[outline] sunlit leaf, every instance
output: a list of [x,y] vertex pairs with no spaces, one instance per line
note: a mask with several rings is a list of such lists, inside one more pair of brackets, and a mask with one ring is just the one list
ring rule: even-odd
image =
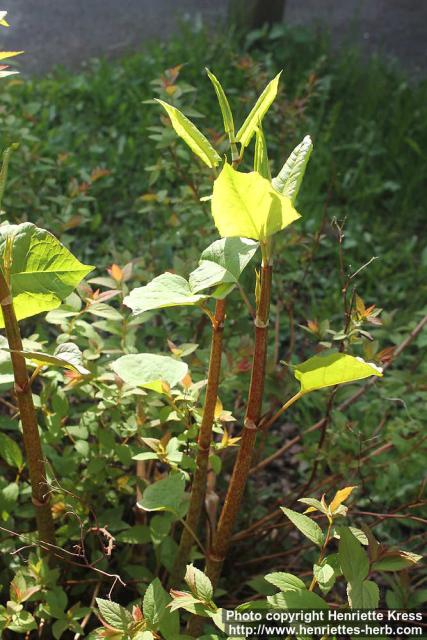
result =
[[256,127],[260,125],[267,111],[277,95],[278,85],[281,73],[281,71],[266,87],[260,96],[241,127],[236,136],[236,140],[241,143],[243,147],[247,147],[255,133]]
[[[61,303],[93,268],[83,264],[74,257],[52,234],[29,223],[24,223],[19,225],[6,225],[0,226],[0,257],[5,273],[10,275],[10,285],[12,292],[15,311],[18,320],[33,316],[39,313],[57,308]],[[4,327],[4,319],[0,313],[0,327]],[[10,254],[10,264],[5,264],[9,259]]]
[[271,177],[267,150],[267,146],[265,138],[263,131],[261,127],[256,127],[256,140],[254,158],[254,171],[258,172],[261,176],[265,178],[270,180]]
[[298,365],[293,368],[293,372],[297,380],[299,380],[301,385],[301,391],[305,393],[327,387],[355,381],[369,377],[373,375],[380,377],[383,375],[381,369],[374,364],[365,362],[360,358],[340,353],[329,353],[324,355],[322,354],[317,355]]
[[379,587],[375,582],[367,580],[357,581],[348,584],[347,592],[349,604],[352,609],[376,609],[379,604],[380,596]]
[[91,372],[82,365],[82,354],[78,346],[73,343],[63,343],[58,346],[53,355],[42,352],[24,351],[19,351],[25,358],[30,360],[38,366],[51,366],[60,367],[74,371],[83,376],[87,376]]
[[338,507],[350,496],[352,492],[358,486],[349,486],[337,491],[330,505],[330,510],[332,515]]
[[0,60],[8,59],[8,58],[17,56],[24,53],[24,51],[0,51]]
[[220,107],[223,119],[224,125],[224,131],[229,134],[234,132],[234,123],[232,114],[228,100],[222,87],[220,83],[213,73],[208,69],[206,68],[207,75],[212,83],[216,93]]
[[305,172],[313,147],[310,136],[306,136],[303,140],[292,152],[277,177],[272,180],[272,184],[275,190],[288,197],[294,203],[297,197]]
[[296,576],[292,574],[284,572],[273,572],[265,576],[265,580],[278,588],[282,591],[292,591],[300,589],[306,589],[306,586],[302,580]]
[[277,193],[272,187],[270,181],[264,178],[258,172],[245,173],[236,171],[229,164],[225,164],[219,176],[215,181],[211,203],[214,220],[219,232],[222,237],[235,236],[250,238],[257,240],[263,240],[284,228],[300,217],[289,199]]
[[206,164],[212,168],[216,166],[221,162],[221,158],[207,139],[185,115],[175,107],[159,99],[156,99],[163,107],[171,120],[172,125],[178,136],[182,138],[194,153]]

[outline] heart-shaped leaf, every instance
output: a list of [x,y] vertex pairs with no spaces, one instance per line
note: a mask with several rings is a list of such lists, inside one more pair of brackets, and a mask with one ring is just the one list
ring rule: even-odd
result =
[[211,203],[213,217],[220,234],[223,237],[237,236],[249,238],[256,240],[264,240],[297,220],[300,216],[293,206],[290,199],[280,194],[272,188],[271,182],[256,172],[245,173],[236,171],[231,165],[225,164],[219,176],[215,181]]

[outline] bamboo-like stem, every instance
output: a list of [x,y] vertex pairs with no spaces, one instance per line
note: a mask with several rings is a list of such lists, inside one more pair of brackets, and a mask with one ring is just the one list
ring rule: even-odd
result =
[[46,495],[46,474],[34,404],[25,359],[20,352],[23,348],[19,326],[16,317],[9,286],[4,273],[0,268],[0,303],[5,325],[5,331],[11,355],[15,384],[15,389],[22,427],[24,446],[32,491],[32,501],[34,506],[39,540],[53,546],[55,542],[54,526],[50,504],[50,500]]
[[221,366],[223,331],[225,316],[225,300],[217,300],[214,314],[212,318],[212,334],[208,378],[203,413],[198,440],[198,450],[196,458],[196,468],[194,474],[190,498],[189,508],[186,518],[174,564],[169,581],[171,586],[177,587],[183,578],[194,541],[194,534],[197,530],[205,498],[207,482],[209,455],[215,411],[217,400]]
[[240,507],[250,468],[256,440],[258,424],[261,415],[266,363],[268,326],[272,279],[272,267],[264,254],[261,270],[260,289],[255,321],[255,344],[253,358],[247,410],[239,450],[223,507],[208,558],[205,571],[215,587],[221,572],[223,563],[229,548],[231,540],[231,536]]

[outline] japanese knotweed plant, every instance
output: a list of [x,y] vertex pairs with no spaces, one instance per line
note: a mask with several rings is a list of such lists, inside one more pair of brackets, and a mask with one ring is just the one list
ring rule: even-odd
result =
[[[1,309],[0,328],[4,328],[6,339],[0,346],[9,351],[13,369],[14,385],[22,431],[22,435],[32,493],[32,501],[35,511],[39,542],[44,551],[52,551],[55,540],[54,528],[47,485],[47,476],[32,392],[32,383],[44,366],[64,367],[84,376],[90,373],[81,365],[81,353],[74,343],[62,343],[53,354],[24,350],[19,321],[59,307],[62,302],[93,268],[78,261],[51,233],[28,222],[20,224],[0,224],[0,303]],[[0,196],[3,194],[11,148],[5,150],[0,176]],[[36,365],[30,378],[27,369],[27,360]]]
[[[176,587],[183,577],[192,545],[197,538],[197,530],[205,494],[215,408],[219,387],[223,328],[226,316],[226,300],[238,283],[241,272],[259,251],[261,256],[255,291],[256,309],[254,320],[254,347],[245,418],[237,456],[219,521],[206,557],[206,573],[214,586],[219,578],[246,485],[258,432],[269,428],[284,411],[307,394],[316,390],[383,374],[376,366],[344,353],[330,352],[315,356],[292,369],[301,387],[270,420],[262,422],[261,418],[268,340],[268,329],[274,255],[274,237],[300,218],[295,203],[312,149],[311,139],[308,135],[294,150],[276,177],[271,178],[266,142],[261,126],[262,121],[277,93],[280,73],[269,83],[236,134],[233,115],[223,88],[215,76],[208,71],[220,105],[225,131],[230,143],[230,158],[221,158],[210,142],[178,108],[163,101],[158,101],[167,113],[176,132],[199,158],[211,169],[213,176],[213,192],[209,198],[213,219],[221,237],[203,252],[199,266],[187,279],[171,273],[162,274],[145,286],[134,290],[123,301],[136,315],[161,308],[191,305],[208,315],[212,326],[211,351],[202,421],[200,425],[195,469],[192,481],[189,506],[170,583]],[[115,363],[115,372],[129,382],[129,371],[132,366],[132,382],[136,384],[139,376],[147,378],[143,370],[149,356],[125,356]],[[247,172],[239,170],[245,153],[254,138],[255,144],[253,171]],[[160,509],[161,495],[168,493],[159,487],[159,499],[156,503]],[[211,298],[216,301],[214,310],[209,306]],[[150,498],[155,490],[154,484],[150,489]]]
[[[213,585],[208,576],[191,564],[187,565],[184,578],[188,590],[171,590],[169,596],[157,578],[148,586],[141,604],[133,603],[132,612],[117,603],[97,598],[100,619],[104,627],[96,629],[90,638],[106,637],[106,629],[119,640],[143,638],[147,640],[163,637],[169,640],[189,637],[179,634],[178,610],[184,610],[210,623],[209,628],[196,637],[208,640],[238,640],[256,635],[260,617],[264,614],[266,622],[279,619],[272,616],[279,612],[309,610],[329,610],[328,596],[334,588],[334,607],[340,611],[378,609],[381,598],[380,589],[374,578],[381,574],[384,582],[389,585],[384,594],[387,605],[393,609],[399,601],[387,574],[408,570],[421,560],[421,556],[401,550],[390,548],[378,541],[369,527],[364,524],[362,529],[351,526],[347,520],[349,507],[344,504],[356,487],[351,486],[338,490],[328,505],[324,494],[320,500],[314,497],[301,498],[299,502],[308,507],[304,513],[282,507],[283,513],[307,540],[309,546],[317,547],[317,556],[306,579],[287,572],[272,572],[257,581],[257,599],[241,603],[233,610],[219,608],[215,602]],[[308,637],[302,626],[298,628],[300,619],[293,623],[295,637],[303,639]],[[380,637],[380,623],[372,623],[372,635]],[[416,594],[408,606],[416,606],[418,602]]]

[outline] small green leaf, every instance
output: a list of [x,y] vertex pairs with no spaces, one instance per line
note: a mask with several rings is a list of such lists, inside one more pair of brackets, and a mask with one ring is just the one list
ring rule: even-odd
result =
[[145,618],[153,628],[157,628],[166,611],[166,607],[171,600],[171,598],[162,586],[159,579],[155,578],[148,587],[144,595],[143,604],[143,614]]
[[191,564],[186,567],[185,581],[194,596],[201,601],[208,604],[211,603],[213,596],[213,588],[210,579],[201,571]]
[[355,583],[363,581],[367,577],[369,570],[369,560],[367,555],[358,541],[348,527],[339,527],[340,540],[339,541],[339,561],[344,576],[348,582]]
[[296,379],[300,381],[301,387],[301,391],[305,393],[331,386],[355,381],[369,377],[373,375],[380,377],[383,375],[381,369],[374,364],[365,362],[360,358],[340,353],[329,353],[325,355],[321,354],[317,355],[298,365],[292,368]]
[[313,510],[317,510],[326,515],[327,511],[324,507],[320,501],[314,498],[302,498],[297,501],[310,506],[312,511]]
[[273,188],[280,193],[290,198],[293,204],[295,203],[313,147],[310,136],[306,136],[303,140],[292,152],[277,177],[272,180]]
[[352,609],[376,609],[379,604],[380,596],[379,587],[373,581],[365,580],[363,581],[355,581],[348,584],[347,592],[349,604]]
[[219,176],[215,181],[211,203],[214,220],[221,236],[226,237],[240,236],[257,240],[263,240],[289,225],[300,217],[292,205],[290,199],[279,194],[272,188],[270,181],[264,178],[258,172],[245,173],[236,171],[231,165],[225,164]]
[[281,507],[282,510],[290,520],[307,538],[317,545],[321,547],[324,541],[324,535],[319,525],[307,516],[294,511],[290,509]]
[[19,353],[36,364],[38,366],[48,366],[61,367],[75,372],[83,376],[90,375],[90,371],[82,365],[82,354],[78,346],[73,343],[63,343],[57,347],[53,355],[41,352],[25,351],[19,351]]
[[[29,223],[23,223],[19,225],[0,225],[0,257],[5,273],[9,274],[15,312],[18,320],[30,317],[42,312],[57,308],[61,303],[93,268],[80,263],[52,234]],[[0,314],[0,327],[4,327],[3,314]],[[10,256],[10,264],[5,264],[5,260],[9,261]]]
[[271,180],[270,168],[269,165],[266,141],[263,131],[261,127],[256,127],[256,139],[254,159],[254,171],[258,172],[261,176],[269,180]]
[[9,465],[16,468],[20,469],[23,465],[23,460],[22,453],[17,443],[11,438],[4,433],[0,433],[0,457]]
[[125,608],[114,602],[100,598],[95,598],[100,611],[101,616],[106,623],[117,630],[126,632],[133,621],[131,613],[125,609]]
[[137,387],[141,387],[157,391],[159,393],[163,393],[163,383],[167,383],[171,388],[174,387],[184,378],[188,371],[188,366],[186,363],[168,356],[157,355],[149,353],[143,353],[141,354],[132,354],[123,356],[113,362],[111,366],[115,373],[127,384]]
[[166,478],[162,479],[148,486],[144,492],[139,506],[146,511],[170,511],[177,513],[185,494],[185,479],[179,474],[171,474]]
[[244,238],[234,237],[220,239],[211,244],[201,255],[199,266],[190,274],[189,279],[190,288],[193,294],[205,289],[222,284],[237,284],[241,274],[255,254],[259,246],[257,242]]
[[272,584],[278,588],[282,591],[291,591],[300,589],[304,589],[307,587],[302,580],[292,574],[283,572],[273,572],[265,576],[265,580]]
[[132,309],[134,315],[138,315],[150,310],[179,306],[196,305],[208,296],[193,293],[186,278],[167,272],[155,278],[146,286],[133,289],[129,295],[124,298],[124,304]]
[[224,125],[224,131],[228,134],[234,135],[234,123],[232,114],[228,100],[222,87],[220,83],[213,73],[207,68],[206,69],[207,74],[215,90],[217,96],[221,111],[223,119]]
[[277,95],[278,85],[281,73],[281,71],[266,87],[260,96],[238,132],[236,138],[237,141],[241,143],[243,148],[247,147],[255,133],[256,127],[260,125],[267,111]]
[[182,138],[194,153],[206,164],[212,168],[216,166],[221,162],[221,158],[207,139],[185,115],[175,107],[161,100],[156,99],[163,107],[167,113],[171,121],[173,127],[178,136]]

